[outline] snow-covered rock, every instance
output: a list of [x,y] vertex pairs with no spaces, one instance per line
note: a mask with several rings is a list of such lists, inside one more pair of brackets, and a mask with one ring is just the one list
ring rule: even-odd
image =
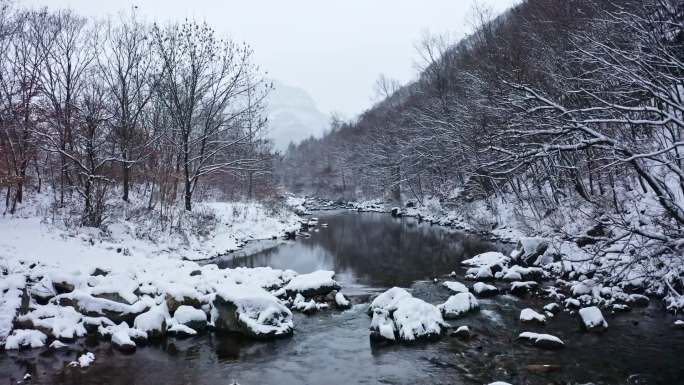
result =
[[19,329],[15,329],[5,340],[4,348],[7,350],[17,349],[25,347],[36,348],[44,346],[47,339],[46,335],[40,331],[36,330]]
[[437,307],[422,300],[413,297],[404,289],[394,287],[377,296],[370,306],[369,310],[373,318],[371,322],[370,333],[372,341],[382,340],[391,341],[398,340],[408,342],[419,340],[431,340],[441,336],[447,325],[444,321],[441,312]]
[[542,324],[546,322],[546,317],[530,308],[526,308],[521,311],[520,316],[519,318],[521,322],[537,322]]
[[388,312],[393,312],[396,308],[397,304],[403,299],[413,297],[409,292],[402,288],[397,287],[393,287],[382,293],[375,298],[371,303],[368,310],[369,314],[373,314],[375,309],[382,309]]
[[438,306],[444,318],[451,319],[458,318],[466,314],[479,308],[478,301],[472,293],[459,293],[455,295],[450,296],[446,302]]
[[87,331],[83,323],[83,316],[72,307],[68,306],[64,307],[52,304],[38,305],[28,313],[17,317],[15,323],[23,328],[40,330],[56,339],[72,340],[85,335]]
[[511,259],[514,261],[518,261],[522,264],[527,266],[539,264],[538,263],[537,259],[542,256],[548,248],[549,244],[547,240],[542,238],[531,238],[527,237],[525,238],[520,238],[515,248],[511,253]]
[[676,320],[673,324],[674,327],[679,329],[683,329],[684,331],[684,320]]
[[490,266],[483,266],[471,268],[466,271],[466,279],[475,280],[488,280],[494,278],[494,274]]
[[510,288],[511,293],[515,295],[523,295],[533,290],[538,286],[537,282],[533,281],[526,281],[522,282],[512,282]]
[[193,307],[182,305],[174,312],[173,317],[174,324],[176,323],[182,325],[184,325],[195,330],[196,331],[205,329],[207,324],[207,318],[206,314],[203,310],[197,309]]
[[464,325],[463,326],[459,326],[456,330],[450,333],[451,336],[457,337],[464,340],[467,340],[471,338],[471,332],[468,326]]
[[49,349],[54,351],[55,350],[65,349],[69,347],[70,346],[58,340],[53,340],[48,347]]
[[148,337],[152,339],[156,338],[160,338],[164,336],[166,331],[166,319],[169,318],[169,313],[166,307],[166,303],[162,301],[162,304],[151,308],[151,309],[137,316],[134,321],[133,327],[146,333]]
[[630,294],[627,298],[627,302],[630,306],[637,307],[647,307],[649,303],[649,297],[639,294]]
[[478,267],[485,266],[503,266],[507,264],[510,259],[500,252],[486,252],[477,255],[469,259],[464,260],[460,263],[464,264],[462,265]]
[[441,335],[447,325],[443,320],[441,312],[437,307],[417,298],[412,297],[401,300],[398,304],[396,309],[392,314],[392,316],[399,339],[403,341],[411,341],[437,338]]
[[129,327],[129,326],[125,321],[117,325],[100,326],[98,329],[98,335],[110,338],[115,348],[119,348],[125,352],[132,352],[135,348],[135,342],[132,347],[128,342],[129,341],[137,340],[142,341],[147,340],[147,333],[138,329]]
[[307,300],[302,294],[298,293],[292,302],[292,308],[306,314],[311,314],[316,312],[319,310],[324,309],[328,307],[328,305],[323,303],[318,303],[313,299]]
[[212,304],[211,322],[217,330],[241,333],[254,338],[267,338],[291,336],[294,328],[292,314],[288,308],[282,304],[278,298],[258,287],[244,285],[224,285],[217,288]]
[[595,306],[592,306],[579,309],[579,314],[581,318],[583,325],[587,331],[596,332],[601,332],[605,331],[608,327],[608,323],[604,318],[599,308]]
[[499,289],[495,286],[487,284],[483,282],[476,282],[473,286],[473,291],[477,297],[490,297],[499,294]]
[[178,337],[185,337],[197,335],[198,333],[196,330],[183,324],[178,323],[174,323],[167,328],[168,333]]
[[373,310],[372,319],[370,327],[370,339],[373,341],[395,341],[396,339],[394,321],[390,316],[388,311],[378,307]]
[[70,365],[68,366],[85,368],[89,366],[95,361],[95,357],[94,353],[90,352],[87,352],[78,357],[77,361],[73,361],[68,364]]
[[136,349],[136,344],[131,338],[129,332],[127,328],[120,328],[112,332],[111,337],[111,342],[113,347],[118,350],[124,353],[133,353]]
[[38,282],[31,286],[30,291],[31,296],[36,299],[37,303],[44,305],[53,297],[57,295],[57,293],[53,285],[52,281],[48,275],[46,275]]
[[524,332],[519,335],[518,339],[525,340],[531,342],[533,346],[538,347],[544,349],[554,350],[563,348],[565,346],[564,342],[557,337],[549,334],[544,334],[529,332]]
[[147,301],[140,300],[131,305],[102,298],[97,298],[86,292],[78,289],[69,293],[57,295],[50,302],[64,306],[72,306],[78,310],[81,314],[94,317],[103,316],[117,323],[124,321],[132,323],[136,317],[149,309],[151,304]]
[[544,310],[550,313],[555,314],[559,313],[561,309],[560,305],[554,302],[548,304],[543,307]]
[[469,292],[469,289],[463,284],[459,282],[453,281],[446,281],[441,284],[451,291],[457,293],[465,293]]
[[581,306],[581,304],[579,300],[573,298],[569,298],[565,300],[564,304],[567,309],[573,309],[575,310],[580,308]]
[[288,296],[294,296],[298,293],[308,298],[317,295],[325,295],[334,290],[340,290],[340,285],[333,279],[335,274],[334,271],[319,270],[311,273],[298,275],[292,278],[288,284],[284,287],[287,292]]
[[335,303],[338,308],[343,309],[347,309],[351,307],[351,303],[342,293],[338,292],[335,295]]

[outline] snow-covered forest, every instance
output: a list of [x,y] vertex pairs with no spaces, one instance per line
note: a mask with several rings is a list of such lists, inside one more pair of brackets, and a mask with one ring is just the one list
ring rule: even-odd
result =
[[402,86],[382,75],[376,87],[385,98],[352,122],[336,120],[325,138],[307,140],[288,149],[280,171],[282,180],[293,191],[342,200],[380,199],[424,207],[428,213],[453,211],[483,231],[506,225],[533,234],[548,235],[594,245],[589,255],[610,281],[655,277],[681,307],[682,303],[682,227],[684,223],[684,170],[682,164],[682,133],[684,129],[684,5],[679,0],[597,1],[526,1],[496,18],[482,10],[476,14],[478,29],[462,41],[452,42],[441,36],[428,36],[417,45],[423,66],[418,81]]
[[0,3],[0,42],[2,49],[0,76],[2,122],[0,171],[6,212],[12,214],[28,195],[49,190],[56,208],[69,208],[82,225],[99,226],[107,216],[107,199],[117,195],[126,203],[133,197],[165,213],[182,198],[185,210],[191,211],[194,200],[205,196],[252,197],[267,194],[274,188],[270,180],[271,154],[269,142],[263,136],[265,121],[263,101],[271,87],[252,60],[253,51],[248,45],[218,36],[209,25],[191,21],[160,25],[141,21],[133,11],[105,20],[81,17],[73,11],[25,10],[6,0]]
[[[111,14],[76,0],[64,0],[74,9],[0,0],[0,376],[11,383],[62,384],[375,384],[676,384],[684,374],[680,358],[684,352],[684,69],[684,2],[680,0],[496,0],[474,0],[467,22],[462,2],[353,0],[340,4],[273,1],[257,11],[247,3],[165,1],[163,10],[149,1]],[[399,33],[408,27],[431,27],[441,13],[460,18],[462,38],[426,33],[414,45],[417,67],[408,83],[381,74],[372,86],[376,97],[353,119],[333,111],[328,129],[319,136],[325,121],[321,75],[343,78],[326,92],[345,95],[343,73],[359,59],[364,67],[392,63]],[[255,48],[237,38],[241,29],[257,28]],[[277,67],[284,80],[260,65],[269,61]],[[219,14],[223,25],[200,20]],[[260,55],[264,45],[276,53]]]

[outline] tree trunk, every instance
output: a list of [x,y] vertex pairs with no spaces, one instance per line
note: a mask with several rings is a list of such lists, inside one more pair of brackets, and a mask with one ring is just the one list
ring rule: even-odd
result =
[[129,202],[129,188],[130,170],[127,160],[128,162],[127,152],[123,150],[122,155],[123,160],[122,165],[123,190],[122,200],[125,202]]

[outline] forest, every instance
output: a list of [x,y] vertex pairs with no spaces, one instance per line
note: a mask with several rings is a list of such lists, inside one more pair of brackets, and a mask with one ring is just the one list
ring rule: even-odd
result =
[[270,142],[263,135],[266,122],[264,100],[271,88],[262,71],[252,60],[253,50],[246,44],[218,36],[210,25],[189,20],[164,24],[146,22],[136,15],[135,8],[116,17],[97,19],[79,16],[75,11],[20,8],[15,2],[2,0],[0,6],[0,186],[3,190],[6,213],[12,214],[28,194],[50,191],[53,209],[70,213],[77,225],[100,226],[108,215],[108,201],[116,196],[126,203],[133,197],[151,209],[161,210],[162,220],[179,201],[188,212],[199,197],[255,197],[270,194],[273,188],[270,177],[272,154]]
[[595,256],[619,259],[621,255],[635,256],[617,267],[611,263],[610,279],[623,280],[629,267],[644,263],[639,275],[668,276],[667,283],[682,289],[682,279],[671,265],[681,260],[684,219],[684,171],[682,164],[684,113],[684,3],[676,0],[600,1],[526,0],[496,18],[483,9],[476,11],[477,30],[456,44],[441,36],[428,36],[417,44],[423,67],[417,80],[403,86],[382,75],[375,86],[386,97],[353,121],[334,120],[329,133],[320,139],[312,138],[289,148],[282,163],[281,178],[289,190],[340,200],[378,199],[391,202],[429,205],[436,201],[488,229],[504,224],[566,239],[583,238],[584,244],[594,244]]

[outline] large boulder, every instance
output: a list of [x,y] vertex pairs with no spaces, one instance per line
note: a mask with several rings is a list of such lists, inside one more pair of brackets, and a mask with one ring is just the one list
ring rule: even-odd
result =
[[437,307],[422,300],[413,297],[403,289],[394,287],[376,297],[368,310],[373,317],[371,322],[370,335],[372,341],[382,340],[391,342],[395,341],[412,342],[422,340],[433,340],[441,336],[447,326],[440,311]]
[[409,292],[402,288],[394,287],[387,290],[376,297],[371,303],[368,310],[369,314],[373,315],[376,309],[382,309],[390,313],[396,310],[398,303],[407,298],[411,298],[412,296]]
[[325,296],[333,290],[340,290],[340,285],[333,279],[335,274],[334,271],[319,270],[311,273],[298,275],[292,278],[284,288],[286,291],[288,296],[293,297],[297,294],[301,294],[307,298],[320,295]]
[[549,246],[549,244],[547,240],[543,238],[529,238],[520,238],[516,245],[516,247],[510,254],[512,260],[515,261],[524,266],[536,265],[538,258],[544,255]]
[[473,294],[469,293],[459,293],[449,297],[446,302],[438,306],[444,318],[449,319],[453,319],[461,317],[467,313],[478,309],[479,305],[477,300]]
[[211,321],[217,331],[240,333],[253,338],[264,339],[291,336],[294,328],[292,313],[279,299],[259,287],[247,285],[232,284],[218,287],[211,303],[212,308]]
[[447,325],[444,321],[440,310],[435,306],[417,298],[406,298],[399,302],[396,309],[392,314],[397,333],[400,340],[410,342],[418,340],[432,340],[440,337]]

